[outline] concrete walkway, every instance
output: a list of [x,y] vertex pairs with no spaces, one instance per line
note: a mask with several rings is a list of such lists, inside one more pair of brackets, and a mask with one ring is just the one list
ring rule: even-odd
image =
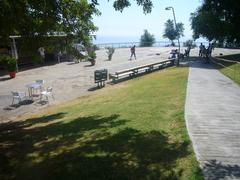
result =
[[205,64],[200,60],[191,63],[187,91],[187,96],[185,108],[185,117],[189,134],[193,144],[196,155],[204,172],[205,179],[213,180],[218,179],[240,179],[240,87],[231,80],[212,67],[210,64]]

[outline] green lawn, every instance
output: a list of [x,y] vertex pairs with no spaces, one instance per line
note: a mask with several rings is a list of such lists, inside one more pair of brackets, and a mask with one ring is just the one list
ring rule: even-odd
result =
[[149,179],[178,179],[191,180],[202,179],[201,171],[197,162],[186,130],[184,118],[184,105],[188,72],[188,68],[169,68],[171,69],[161,71],[127,81],[95,92],[91,95],[80,98],[72,102],[45,111],[33,117],[14,123],[4,124],[0,126],[0,179],[47,180],[59,180],[94,179],[98,180],[119,179],[130,179],[134,180]]
[[[217,62],[222,64],[227,67],[224,67],[219,65],[217,66],[223,74],[227,76],[233,80],[237,83],[240,84],[240,65],[239,63],[235,63],[222,61],[217,61]],[[240,54],[236,54],[232,55],[222,56],[220,58],[226,59],[229,60],[236,61],[240,62]]]

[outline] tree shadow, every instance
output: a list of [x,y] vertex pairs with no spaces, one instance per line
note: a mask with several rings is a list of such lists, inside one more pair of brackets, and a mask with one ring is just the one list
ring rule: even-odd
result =
[[[237,63],[238,60],[234,59],[234,56],[232,60],[237,62],[231,62],[223,61],[213,57],[210,57],[210,58],[207,62],[206,58],[195,56],[191,56],[185,61],[182,62],[189,62],[189,66],[193,68],[197,68],[212,69],[216,69],[221,70],[222,68],[231,66]],[[233,56],[229,55],[231,56],[224,56],[220,58],[230,58]],[[214,62],[211,61],[214,60]]]
[[178,159],[188,155],[188,142],[173,142],[169,140],[169,136],[166,132],[158,131],[145,132],[132,128],[126,127],[127,119],[121,119],[119,115],[115,114],[106,117],[94,116],[79,117],[75,119],[66,121],[61,120],[69,115],[63,112],[41,117],[13,123],[8,123],[0,125],[0,161],[1,165],[0,170],[0,179],[36,179],[71,179],[138,179],[178,179],[181,175],[181,171],[174,170]]
[[0,78],[0,81],[5,81],[13,79],[10,77],[2,77],[4,78]]
[[223,164],[220,162],[215,161],[217,160],[210,160],[203,168],[203,173],[204,173],[206,178],[209,179],[226,179],[224,178],[239,179],[240,177],[240,166],[238,165]]

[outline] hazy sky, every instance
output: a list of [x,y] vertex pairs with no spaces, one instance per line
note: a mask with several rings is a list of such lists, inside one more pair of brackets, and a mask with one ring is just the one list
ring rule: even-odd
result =
[[114,10],[112,6],[114,0],[99,0],[100,5],[98,7],[102,14],[101,16],[94,17],[94,23],[100,28],[96,33],[99,40],[103,37],[132,37],[132,39],[136,38],[140,39],[140,37],[143,33],[143,30],[146,29],[152,34],[154,34],[157,40],[163,40],[162,36],[164,29],[164,23],[169,19],[173,19],[173,13],[169,10],[165,10],[165,7],[170,6],[174,7],[175,11],[176,17],[177,22],[183,22],[185,30],[184,33],[185,37],[180,40],[191,39],[192,35],[189,18],[190,18],[190,13],[194,12],[201,4],[201,0],[153,0],[154,7],[151,13],[146,15],[144,14],[141,6],[137,6],[134,0],[131,0],[131,7],[125,9],[122,13]]

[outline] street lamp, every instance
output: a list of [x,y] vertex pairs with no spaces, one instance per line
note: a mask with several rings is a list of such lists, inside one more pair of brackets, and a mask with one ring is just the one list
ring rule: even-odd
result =
[[[166,7],[165,10],[171,10],[172,9],[174,19],[176,31],[178,31],[176,20],[174,9],[173,7]],[[178,52],[179,52],[177,62],[177,67],[179,64],[179,58],[180,50],[180,46],[179,35],[177,41],[178,39],[178,49],[179,47]]]

